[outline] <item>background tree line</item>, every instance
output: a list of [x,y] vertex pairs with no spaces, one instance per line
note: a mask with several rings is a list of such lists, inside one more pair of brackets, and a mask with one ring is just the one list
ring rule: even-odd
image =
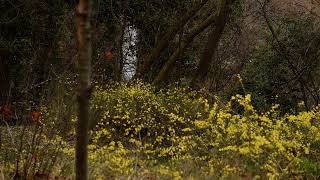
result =
[[[136,1],[125,0],[121,1],[99,1],[93,3],[92,31],[93,37],[93,78],[96,83],[118,82],[139,79],[160,86],[170,83],[177,82],[196,88],[205,88],[213,94],[218,93],[228,97],[243,90],[235,75],[240,74],[243,79],[243,84],[245,91],[252,93],[256,104],[262,108],[274,103],[286,104],[287,109],[295,107],[298,102],[302,101],[307,109],[319,103],[319,60],[318,13],[319,6],[317,1],[291,1],[285,2],[249,0],[245,1],[233,1],[229,0],[221,1],[208,0],[198,1]],[[1,35],[2,63],[8,64],[8,72],[2,75],[2,88],[3,94],[10,92],[9,101],[19,103],[26,99],[31,100],[38,103],[40,95],[53,93],[52,89],[43,88],[50,83],[52,88],[57,88],[54,84],[67,78],[74,79],[77,53],[76,49],[75,28],[75,1],[58,1],[54,2],[35,0],[30,2],[5,0],[1,2]],[[111,50],[113,56],[111,61],[105,60],[105,54]]]

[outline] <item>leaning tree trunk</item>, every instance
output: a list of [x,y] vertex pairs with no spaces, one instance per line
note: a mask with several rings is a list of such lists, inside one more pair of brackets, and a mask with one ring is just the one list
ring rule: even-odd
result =
[[88,154],[87,150],[88,138],[89,109],[89,103],[91,91],[90,77],[91,75],[91,48],[90,17],[91,11],[90,4],[89,0],[80,0],[77,10],[77,29],[78,49],[79,53],[78,62],[79,83],[78,96],[78,111],[77,134],[76,151],[75,155],[76,159],[76,180],[88,180],[88,159],[87,161]]
[[211,62],[215,61],[213,56],[217,50],[218,46],[220,40],[227,21],[227,19],[229,15],[231,10],[231,6],[234,1],[235,0],[221,0],[221,3],[219,9],[219,14],[216,22],[215,25],[212,30],[209,34],[207,43],[204,49],[200,60],[199,65],[196,76],[194,77],[193,81],[193,85],[195,85],[199,82],[203,82],[210,68]]
[[218,14],[219,13],[213,13],[198,25],[190,30],[190,33],[186,35],[182,41],[179,47],[177,47],[173,54],[170,57],[166,63],[165,63],[156,77],[153,82],[153,84],[157,84],[161,82],[162,81],[166,80],[170,71],[173,67],[180,54],[183,53],[183,52],[194,39],[194,38],[202,32],[217,20]]
[[154,63],[161,53],[163,49],[165,49],[173,38],[174,38],[189,21],[196,13],[200,11],[200,9],[209,1],[207,0],[202,0],[204,1],[200,1],[196,4],[188,11],[184,14],[181,20],[177,22],[175,26],[168,30],[158,42],[151,50],[147,57],[144,58],[143,64],[139,67],[138,68],[136,73],[132,79],[134,80],[138,78],[143,79],[144,74],[147,70],[151,68],[152,64]]

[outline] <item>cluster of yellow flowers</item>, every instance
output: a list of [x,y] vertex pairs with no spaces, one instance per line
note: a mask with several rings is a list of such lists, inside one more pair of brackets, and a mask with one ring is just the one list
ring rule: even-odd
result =
[[[219,109],[215,108],[211,111],[210,116],[206,121],[210,124],[209,131],[205,136],[211,138],[207,140],[217,152],[217,156],[222,162],[226,156],[229,162],[226,166],[237,168],[242,171],[250,171],[254,174],[260,175],[263,174],[269,177],[281,178],[302,175],[306,175],[306,169],[303,169],[304,163],[312,163],[304,161],[305,158],[314,157],[308,160],[313,161],[318,172],[307,172],[319,175],[319,161],[318,156],[320,152],[320,111],[316,107],[313,111],[307,112],[302,112],[296,115],[288,115],[280,116],[276,110],[278,106],[276,105],[268,112],[261,114],[257,113],[251,103],[251,99],[250,95],[243,96],[237,95],[228,103],[226,107]],[[244,110],[241,114],[233,112],[232,105],[234,102],[239,103]]]
[[[117,168],[128,170],[119,174],[126,175],[133,174],[142,176],[146,174],[150,174],[178,179],[183,178],[201,175],[205,177],[222,178],[240,177],[244,175],[259,178],[267,178],[316,177],[320,175],[320,108],[294,115],[281,115],[278,111],[279,105],[274,105],[268,112],[260,113],[256,111],[252,104],[250,95],[236,95],[227,103],[223,106],[216,104],[211,104],[205,99],[194,92],[181,88],[175,87],[165,91],[156,91],[152,87],[140,84],[132,87],[122,86],[105,90],[99,88],[94,97],[95,111],[105,115],[99,119],[93,134],[93,142],[103,147],[114,147],[113,152],[107,151],[101,151],[97,158],[101,158],[103,152],[110,158],[102,163],[119,162]],[[113,142],[122,142],[121,146],[109,145]],[[126,160],[112,161],[111,156]],[[201,167],[185,167],[190,163]],[[126,154],[120,154],[124,148]],[[163,167],[171,167],[165,171]]]
[[[320,108],[316,107],[310,111],[284,115],[279,112],[279,105],[275,105],[266,112],[258,112],[252,104],[250,95],[236,95],[227,103],[212,103],[199,93],[185,88],[174,87],[164,90],[158,90],[148,85],[138,83],[131,86],[122,84],[114,86],[97,87],[92,100],[92,120],[93,128],[90,134],[89,154],[90,176],[94,179],[159,179],[203,179],[237,179],[241,177],[249,179],[269,179],[312,178],[316,179],[320,177]],[[53,163],[50,172],[72,175],[74,164],[74,140],[57,134],[51,136],[51,130],[56,126],[55,121],[49,121],[53,116],[48,108],[42,108],[42,117],[44,124],[40,126],[41,132],[37,137],[30,131],[24,137],[24,142],[26,149],[33,150],[28,144],[34,135],[37,144],[34,149],[38,152],[36,159],[30,156],[26,160],[31,159],[34,166],[39,169],[43,166],[43,162]],[[18,147],[12,147],[14,143],[2,141],[0,161],[8,160],[9,152],[17,154]],[[16,165],[12,154],[10,163],[6,163],[5,168],[12,171]],[[55,163],[51,162],[53,154],[56,158]],[[74,129],[70,129],[70,135],[74,134]],[[76,121],[75,115],[70,116]]]

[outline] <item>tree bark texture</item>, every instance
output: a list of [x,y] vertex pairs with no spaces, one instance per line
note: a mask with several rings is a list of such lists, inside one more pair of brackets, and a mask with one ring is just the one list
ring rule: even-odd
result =
[[75,153],[76,161],[76,180],[88,180],[88,159],[87,161],[88,154],[87,150],[88,138],[89,109],[89,103],[91,91],[91,85],[90,81],[91,77],[91,56],[92,52],[91,41],[91,31],[90,21],[91,9],[89,0],[80,0],[78,5],[77,12],[77,29],[78,51],[78,71],[79,75],[78,104],[78,114],[77,131],[76,154]]

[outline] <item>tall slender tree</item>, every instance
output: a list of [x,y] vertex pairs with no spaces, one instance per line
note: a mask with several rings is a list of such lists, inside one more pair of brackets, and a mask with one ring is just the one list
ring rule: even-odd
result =
[[88,138],[89,108],[89,104],[91,91],[90,75],[91,77],[91,60],[92,52],[91,41],[91,34],[90,32],[91,28],[90,24],[91,6],[89,0],[80,0],[77,9],[77,28],[78,50],[78,71],[79,75],[78,104],[78,113],[77,134],[76,151],[75,155],[76,159],[76,180],[88,180],[88,159],[87,161],[88,154],[87,150]]

